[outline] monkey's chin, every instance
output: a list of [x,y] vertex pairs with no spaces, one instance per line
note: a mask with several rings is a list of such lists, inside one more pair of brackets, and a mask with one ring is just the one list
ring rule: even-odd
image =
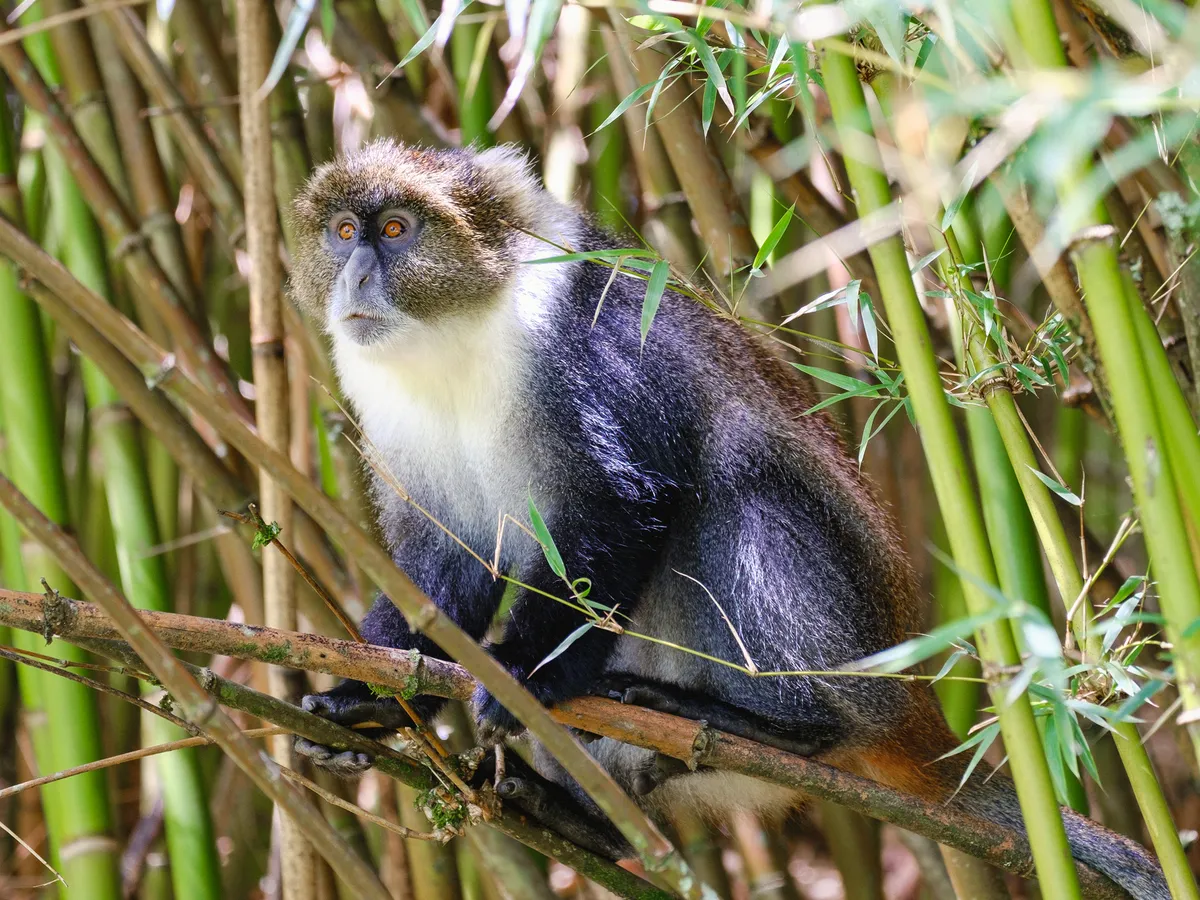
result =
[[409,317],[392,316],[385,318],[350,316],[332,323],[335,336],[358,348],[376,352],[385,351],[404,339],[413,329],[414,323]]

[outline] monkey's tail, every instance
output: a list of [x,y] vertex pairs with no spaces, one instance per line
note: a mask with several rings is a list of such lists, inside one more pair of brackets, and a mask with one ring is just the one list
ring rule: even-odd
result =
[[[945,802],[1010,834],[1028,848],[1028,839],[1013,780],[1000,773],[973,772],[969,780],[959,788],[968,764],[966,753],[938,759],[959,744],[936,710],[935,718],[919,716],[919,724],[897,736],[896,740],[857,755],[861,773],[883,783],[930,800]],[[1072,856],[1112,880],[1136,900],[1171,900],[1171,895],[1159,863],[1153,854],[1140,844],[1066,808],[1060,808]]]

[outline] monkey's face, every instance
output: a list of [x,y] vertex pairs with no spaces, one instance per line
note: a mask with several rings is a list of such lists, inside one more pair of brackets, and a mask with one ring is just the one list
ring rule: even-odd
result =
[[476,315],[490,307],[503,289],[512,268],[502,253],[508,232],[502,204],[469,153],[458,151],[422,151],[387,142],[378,142],[318,170],[295,203],[298,249],[293,264],[292,290],[298,301],[323,322],[335,341],[380,351],[396,345],[414,332],[457,317]]

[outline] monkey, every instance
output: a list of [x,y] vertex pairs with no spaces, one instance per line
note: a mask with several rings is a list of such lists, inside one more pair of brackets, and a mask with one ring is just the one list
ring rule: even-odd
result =
[[[372,492],[382,535],[400,569],[473,639],[484,639],[505,597],[506,583],[487,567],[503,518],[536,509],[556,549],[557,561],[532,530],[506,529],[496,551],[498,567],[516,585],[493,657],[546,706],[577,696],[605,696],[707,722],[712,727],[832,764],[932,801],[952,802],[1026,841],[1015,789],[1007,776],[973,777],[960,789],[966,763],[944,755],[958,744],[927,681],[802,674],[755,678],[713,660],[751,660],[761,672],[833,672],[903,641],[920,629],[917,583],[890,516],[824,413],[809,414],[814,401],[800,373],[740,323],[679,290],[666,289],[643,336],[646,281],[577,255],[628,246],[546,192],[517,148],[431,150],[382,139],[318,168],[294,201],[293,298],[327,331],[339,383],[377,457]],[[598,737],[587,751],[655,817],[685,803],[709,815],[737,806],[778,818],[803,802],[798,792],[743,775],[685,768],[641,748]],[[631,854],[622,837],[553,758],[534,741],[531,768],[514,762],[497,792],[566,836],[615,860]],[[1157,861],[1138,844],[1064,808],[1063,816],[1073,854],[1142,900],[1170,897]],[[343,724],[375,723],[381,735],[411,723],[395,699],[377,697],[361,682],[347,681],[303,699],[304,708]],[[361,634],[370,643],[446,658],[443,650],[409,624],[385,595],[362,620]],[[481,686],[473,699],[478,738],[485,746],[521,734],[522,725]],[[352,776],[368,768],[370,757],[297,740],[297,749],[332,771]],[[620,634],[585,624],[571,586],[629,626]],[[412,706],[420,717],[434,716],[443,700],[418,696]]]

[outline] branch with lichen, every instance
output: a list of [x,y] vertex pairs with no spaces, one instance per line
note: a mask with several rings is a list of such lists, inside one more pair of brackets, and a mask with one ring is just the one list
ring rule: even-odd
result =
[[[1013,872],[1024,874],[1032,869],[1029,848],[1023,841],[1014,843],[1012,832],[976,817],[959,805],[930,802],[819,762],[712,729],[701,723],[597,697],[573,699],[550,710],[556,720],[577,729],[652,750],[683,761],[693,768],[703,767],[751,776],[792,788],[811,798],[827,800],[924,836]],[[470,698],[476,682],[462,666],[411,652],[312,635],[175,614],[142,612],[143,621],[168,647],[252,660],[365,681],[408,697],[424,694],[462,700]],[[95,647],[95,641],[112,641],[119,633],[103,611],[90,603],[0,589],[0,624]],[[377,755],[376,768],[409,784],[412,774],[378,744],[274,699],[219,680],[213,690],[222,703],[251,713],[300,735],[339,750],[353,749]],[[1079,870],[1086,897],[1116,898],[1124,895],[1103,877],[1081,865]],[[532,846],[529,835],[508,831],[512,836]],[[554,856],[577,870],[576,861]]]

